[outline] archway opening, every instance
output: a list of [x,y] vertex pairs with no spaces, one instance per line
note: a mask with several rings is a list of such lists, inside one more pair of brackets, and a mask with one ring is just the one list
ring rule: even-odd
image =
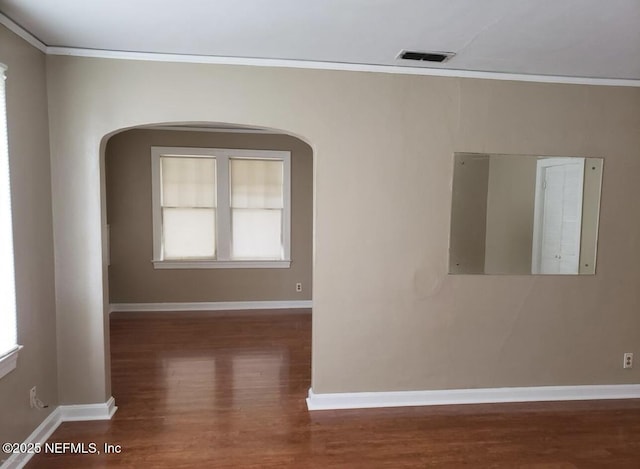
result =
[[[124,375],[141,377],[139,366],[148,369],[151,364],[122,355],[146,347],[156,348],[154,374],[145,376],[148,383],[165,383],[166,405],[176,405],[177,400],[189,399],[172,380],[182,368],[191,368],[191,375],[181,377],[198,384],[201,376],[208,376],[207,383],[218,383],[213,393],[227,392],[243,380],[251,370],[263,377],[269,376],[274,389],[295,389],[303,400],[310,382],[299,387],[284,384],[305,363],[309,382],[312,296],[314,165],[312,147],[299,137],[278,130],[227,124],[198,122],[153,124],[118,130],[104,137],[101,147],[103,246],[103,272],[105,299],[105,354],[113,396],[131,403],[133,389],[141,384],[124,379]],[[205,331],[228,336],[211,338],[225,342],[225,353],[203,353]],[[165,336],[167,324],[181,331],[181,317],[191,320],[183,335]],[[236,335],[237,343],[232,342],[234,326],[254,331],[252,340]],[[281,343],[273,335],[281,338],[293,329],[303,335]],[[274,239],[282,244],[279,258],[274,257]],[[131,325],[136,323],[139,337],[131,342]],[[198,250],[202,244],[213,248],[201,255]],[[164,258],[157,258],[158,237]],[[178,258],[165,255],[178,252]],[[189,345],[199,344],[194,352]],[[133,370],[122,363],[134,364]]]

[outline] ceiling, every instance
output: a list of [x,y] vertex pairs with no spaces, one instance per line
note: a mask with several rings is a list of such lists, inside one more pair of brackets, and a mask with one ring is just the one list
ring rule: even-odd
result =
[[[0,12],[51,48],[65,48],[238,58],[272,59],[386,66],[422,67],[520,74],[640,80],[640,0],[214,0],[55,0],[0,0]],[[402,50],[455,52],[455,57],[443,64],[414,62],[397,60],[398,53]]]

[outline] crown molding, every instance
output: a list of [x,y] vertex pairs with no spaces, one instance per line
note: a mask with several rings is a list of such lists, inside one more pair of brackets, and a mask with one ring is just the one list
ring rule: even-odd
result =
[[32,34],[28,31],[5,15],[0,12],[0,24],[4,25],[8,29],[13,32],[26,41],[31,45],[42,52],[46,54],[48,46],[45,44]]
[[323,70],[366,72],[405,75],[413,75],[484,79],[544,83],[631,87],[640,87],[640,79],[626,79],[540,75],[451,69],[445,68],[415,67],[388,65],[364,64],[283,59],[273,59],[242,57],[231,57],[120,51],[49,46],[45,44],[25,29],[0,12],[0,22],[35,47],[48,55],[143,61],[228,65]]
[[413,67],[402,66],[311,61],[286,59],[273,59],[211,56],[114,51],[57,47],[47,47],[47,54],[52,55],[129,60],[167,62],[249,66],[322,70],[366,72],[406,75],[438,76],[445,77],[485,79],[545,83],[632,87],[640,87],[640,80],[603,78],[538,75],[449,69],[443,68]]

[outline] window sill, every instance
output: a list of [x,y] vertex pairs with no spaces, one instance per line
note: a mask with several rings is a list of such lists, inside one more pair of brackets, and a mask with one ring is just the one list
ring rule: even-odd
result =
[[191,260],[153,260],[154,269],[227,269],[250,268],[290,268],[291,260],[258,260],[236,261]]
[[0,358],[0,379],[15,369],[17,365],[17,361],[19,350],[23,348],[22,346],[17,346],[12,350]]

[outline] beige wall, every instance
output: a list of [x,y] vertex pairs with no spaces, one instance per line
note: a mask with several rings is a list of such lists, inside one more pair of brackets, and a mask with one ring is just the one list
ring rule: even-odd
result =
[[[226,301],[311,300],[313,163],[311,148],[304,142],[290,136],[261,134],[143,130],[131,130],[116,135],[109,140],[106,150],[106,162],[107,220],[110,226],[111,262],[109,269],[109,292],[111,303],[207,302]],[[292,194],[291,233],[291,249],[292,261],[290,269],[191,269],[155,270],[151,262],[153,244],[152,229],[151,178],[150,146],[178,146],[282,150],[291,151],[291,190]],[[296,293],[294,286],[298,282],[303,283],[303,292]]]
[[[58,402],[56,351],[56,333],[50,172],[45,65],[45,56],[0,25],[0,61],[8,66],[6,86],[7,94],[8,131],[14,235],[18,340],[24,347],[20,352],[16,369],[0,379],[0,442],[21,442],[48,416]],[[29,389],[36,384],[41,399],[50,405],[49,409],[40,411],[29,408]],[[0,461],[7,456],[0,452]]]
[[507,155],[491,155],[487,199],[486,243],[484,272],[488,274],[512,274],[516,275],[531,274],[533,232],[537,162],[536,158]]
[[[314,149],[314,229],[312,386],[315,392],[371,391],[640,382],[640,368],[622,370],[622,352],[634,351],[640,342],[638,239],[640,235],[640,218],[628,215],[628,203],[640,198],[640,89],[275,68],[151,62],[51,56],[47,61],[51,141],[57,301],[59,328],[60,390],[62,400],[77,403],[104,401],[109,392],[103,350],[108,327],[103,314],[105,283],[102,267],[100,164],[101,138],[115,130],[153,122],[218,121],[281,129],[303,137]],[[598,265],[596,276],[456,276],[447,274],[453,152],[548,155],[601,156],[605,158]]]
[[450,274],[480,274],[485,272],[485,255],[487,212],[487,201],[489,174],[489,155],[478,155],[456,154],[452,192],[451,233],[449,250],[450,254]]

